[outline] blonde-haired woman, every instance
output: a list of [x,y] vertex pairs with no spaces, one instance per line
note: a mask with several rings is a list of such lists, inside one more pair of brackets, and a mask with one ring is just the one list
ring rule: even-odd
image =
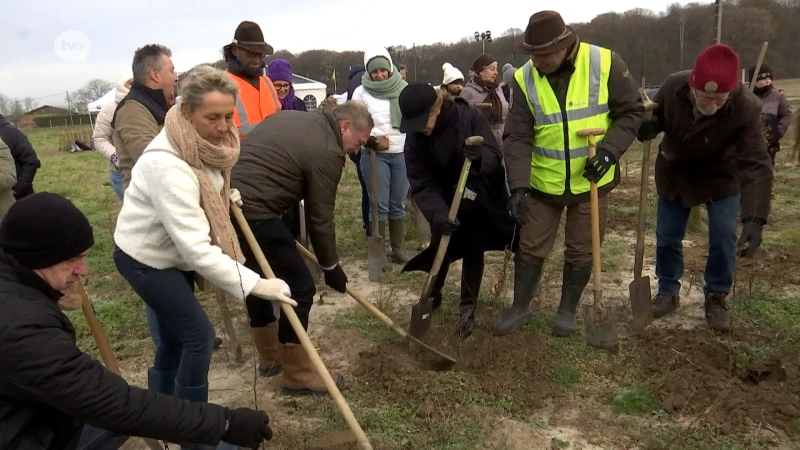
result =
[[229,210],[231,202],[242,203],[238,191],[230,189],[230,171],[239,156],[239,139],[233,116],[238,89],[236,83],[223,72],[208,66],[199,66],[189,73],[181,85],[181,100],[168,111],[163,129],[149,145],[132,170],[132,177],[116,226],[114,260],[118,270],[155,314],[148,319],[150,329],[158,332],[160,339],[156,344],[154,365],[148,372],[148,389],[189,400],[206,402],[208,395],[207,375],[214,343],[214,329],[194,293],[195,276],[199,276],[241,301],[251,294],[264,299],[281,301],[294,305],[288,285],[281,279],[265,280],[243,265],[242,253],[230,219]]

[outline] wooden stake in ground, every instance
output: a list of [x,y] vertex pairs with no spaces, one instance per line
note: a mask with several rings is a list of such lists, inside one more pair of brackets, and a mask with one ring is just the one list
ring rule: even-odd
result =
[[[314,367],[321,377],[336,405],[351,430],[355,435],[357,441],[363,450],[374,450],[362,428],[353,414],[340,391],[320,357],[292,306],[280,301],[281,312],[286,316],[310,359]],[[231,208],[244,236],[260,267],[268,279],[276,278],[239,206],[234,204]]]
[[[94,338],[102,360],[108,370],[118,375],[122,375],[120,369],[107,341],[106,336],[100,325],[81,280],[78,279],[76,291],[81,298],[82,310],[86,318],[88,326]],[[143,438],[145,442],[151,450],[164,450],[159,442],[153,439]]]

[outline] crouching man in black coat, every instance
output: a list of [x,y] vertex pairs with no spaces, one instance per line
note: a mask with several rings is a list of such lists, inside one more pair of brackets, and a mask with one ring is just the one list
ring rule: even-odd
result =
[[193,443],[231,449],[236,445],[255,449],[272,435],[265,412],[242,408],[231,410],[215,404],[192,402],[130,386],[124,380],[78,349],[73,326],[60,308],[71,309],[60,301],[61,291],[71,288],[83,276],[89,274],[85,256],[94,243],[92,229],[86,217],[68,200],[56,194],[38,192],[21,200],[11,207],[0,225],[0,390],[0,450],[60,450],[117,449],[132,435],[174,442]]
[[[413,198],[430,224],[434,236],[430,247],[415,257],[404,267],[403,271],[430,271],[442,236],[452,235],[445,259],[432,290],[432,309],[438,308],[442,300],[442,290],[450,263],[463,258],[461,289],[460,316],[458,330],[461,337],[468,337],[473,331],[475,310],[483,275],[485,251],[502,250],[508,245],[515,250],[514,223],[505,208],[509,199],[505,184],[505,170],[502,164],[502,155],[485,115],[462,99],[451,95],[428,84],[415,82],[406,87],[399,97],[399,104],[402,114],[401,131],[407,133],[404,153]],[[455,223],[447,219],[465,157],[473,161]],[[472,136],[483,136],[483,146],[465,148],[465,139]]]

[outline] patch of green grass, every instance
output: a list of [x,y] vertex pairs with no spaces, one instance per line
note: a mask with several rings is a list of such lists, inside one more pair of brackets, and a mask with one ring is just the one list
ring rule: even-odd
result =
[[[96,315],[110,343],[115,356],[121,359],[139,354],[145,349],[152,347],[152,343],[147,326],[144,303],[134,294],[130,292],[115,298],[93,303]],[[98,355],[94,338],[89,329],[82,311],[78,310],[67,314],[74,326],[79,347],[84,351],[95,356]]]
[[768,344],[760,345],[756,345],[743,341],[737,341],[717,339],[716,342],[726,348],[731,362],[731,367],[734,375],[741,378],[746,377],[751,371],[766,370],[777,360],[777,350],[775,346]]
[[568,387],[577,384],[581,382],[581,372],[575,368],[566,366],[561,366],[556,369],[553,373],[551,377],[552,381],[557,384],[564,387]]
[[568,441],[560,439],[560,438],[555,437],[551,439],[551,448],[565,449],[569,447],[570,445]]
[[390,342],[396,339],[397,335],[389,328],[375,319],[373,315],[365,309],[359,306],[359,307],[347,310],[335,316],[332,323],[335,328],[344,329],[353,329],[357,331],[367,340],[371,342],[382,343]]
[[744,293],[738,297],[734,312],[737,319],[756,329],[765,330],[771,330],[781,337],[784,344],[800,344],[800,295],[789,295],[771,286],[756,286],[752,294]]
[[614,412],[625,414],[634,415],[647,413],[661,409],[660,403],[655,395],[651,386],[641,382],[635,382],[625,388],[618,389],[611,403],[611,407]]

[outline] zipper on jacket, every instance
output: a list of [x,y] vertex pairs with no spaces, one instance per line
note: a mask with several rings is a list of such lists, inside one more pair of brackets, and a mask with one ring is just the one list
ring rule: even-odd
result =
[[567,115],[565,110],[562,106],[561,112],[564,134],[565,162],[566,171],[565,184],[565,188],[564,195],[572,195],[570,188],[571,169],[570,164],[571,160],[570,159],[569,134],[569,124],[567,120]]

